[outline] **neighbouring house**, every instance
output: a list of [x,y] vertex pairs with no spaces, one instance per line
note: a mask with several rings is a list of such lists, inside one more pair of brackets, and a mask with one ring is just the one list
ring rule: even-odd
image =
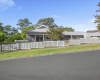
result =
[[[48,29],[49,30],[47,26],[43,25],[40,26],[32,30],[29,30],[25,32],[27,33],[29,42],[35,42],[48,41],[52,41],[52,40],[48,38],[46,32],[47,34]],[[78,33],[78,31],[72,32],[64,31],[62,34],[65,36],[61,39],[59,40],[63,40],[76,39],[82,38],[95,37],[100,37],[100,33],[98,32],[83,32],[79,31]]]

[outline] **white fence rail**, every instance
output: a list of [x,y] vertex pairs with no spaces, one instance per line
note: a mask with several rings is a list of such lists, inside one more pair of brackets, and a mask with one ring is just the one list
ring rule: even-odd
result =
[[69,44],[72,45],[80,45],[80,43],[81,45],[80,40],[69,40]]
[[88,43],[100,43],[100,42],[99,38],[95,37],[96,38],[81,38],[78,40],[72,39],[74,40],[69,40],[69,45],[78,45]]
[[[64,46],[64,41],[46,41],[44,42],[33,42],[21,43],[17,43],[11,44],[13,43],[9,44],[11,43],[7,44],[2,44],[2,49],[3,51],[8,50],[15,50],[22,49],[26,49],[39,48],[52,47],[57,47]],[[1,49],[1,44],[0,46],[0,51]]]
[[80,38],[80,42],[83,43],[91,43],[91,38]]
[[44,42],[30,42],[30,47],[33,48],[44,48]]

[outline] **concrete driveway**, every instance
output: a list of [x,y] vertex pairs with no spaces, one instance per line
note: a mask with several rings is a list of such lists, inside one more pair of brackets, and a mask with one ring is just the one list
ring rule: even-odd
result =
[[45,56],[29,58],[24,59],[20,59],[4,61],[0,61],[0,80],[100,80],[100,50],[98,50],[94,51],[81,52],[75,53],[63,54],[53,55]]

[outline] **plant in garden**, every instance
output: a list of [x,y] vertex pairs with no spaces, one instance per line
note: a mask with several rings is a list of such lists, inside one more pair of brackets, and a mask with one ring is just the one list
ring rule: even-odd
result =
[[60,40],[62,37],[63,39],[62,31],[63,33],[64,29],[65,28],[59,27],[55,28],[49,28],[49,30],[47,32],[47,37],[55,41]]

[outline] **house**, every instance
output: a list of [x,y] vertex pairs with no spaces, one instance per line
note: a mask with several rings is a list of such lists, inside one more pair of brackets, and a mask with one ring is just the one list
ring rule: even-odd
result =
[[[46,34],[48,30],[49,30],[47,26],[43,25],[40,26],[32,30],[29,30],[25,32],[27,33],[29,42],[34,42],[47,41],[53,41],[51,39],[47,37],[47,34]],[[93,37],[100,37],[100,33],[98,32],[80,32],[82,31],[76,32],[77,31],[73,32],[64,31],[64,32],[61,34],[65,36],[61,39],[59,40],[63,40],[76,39],[82,38]]]

